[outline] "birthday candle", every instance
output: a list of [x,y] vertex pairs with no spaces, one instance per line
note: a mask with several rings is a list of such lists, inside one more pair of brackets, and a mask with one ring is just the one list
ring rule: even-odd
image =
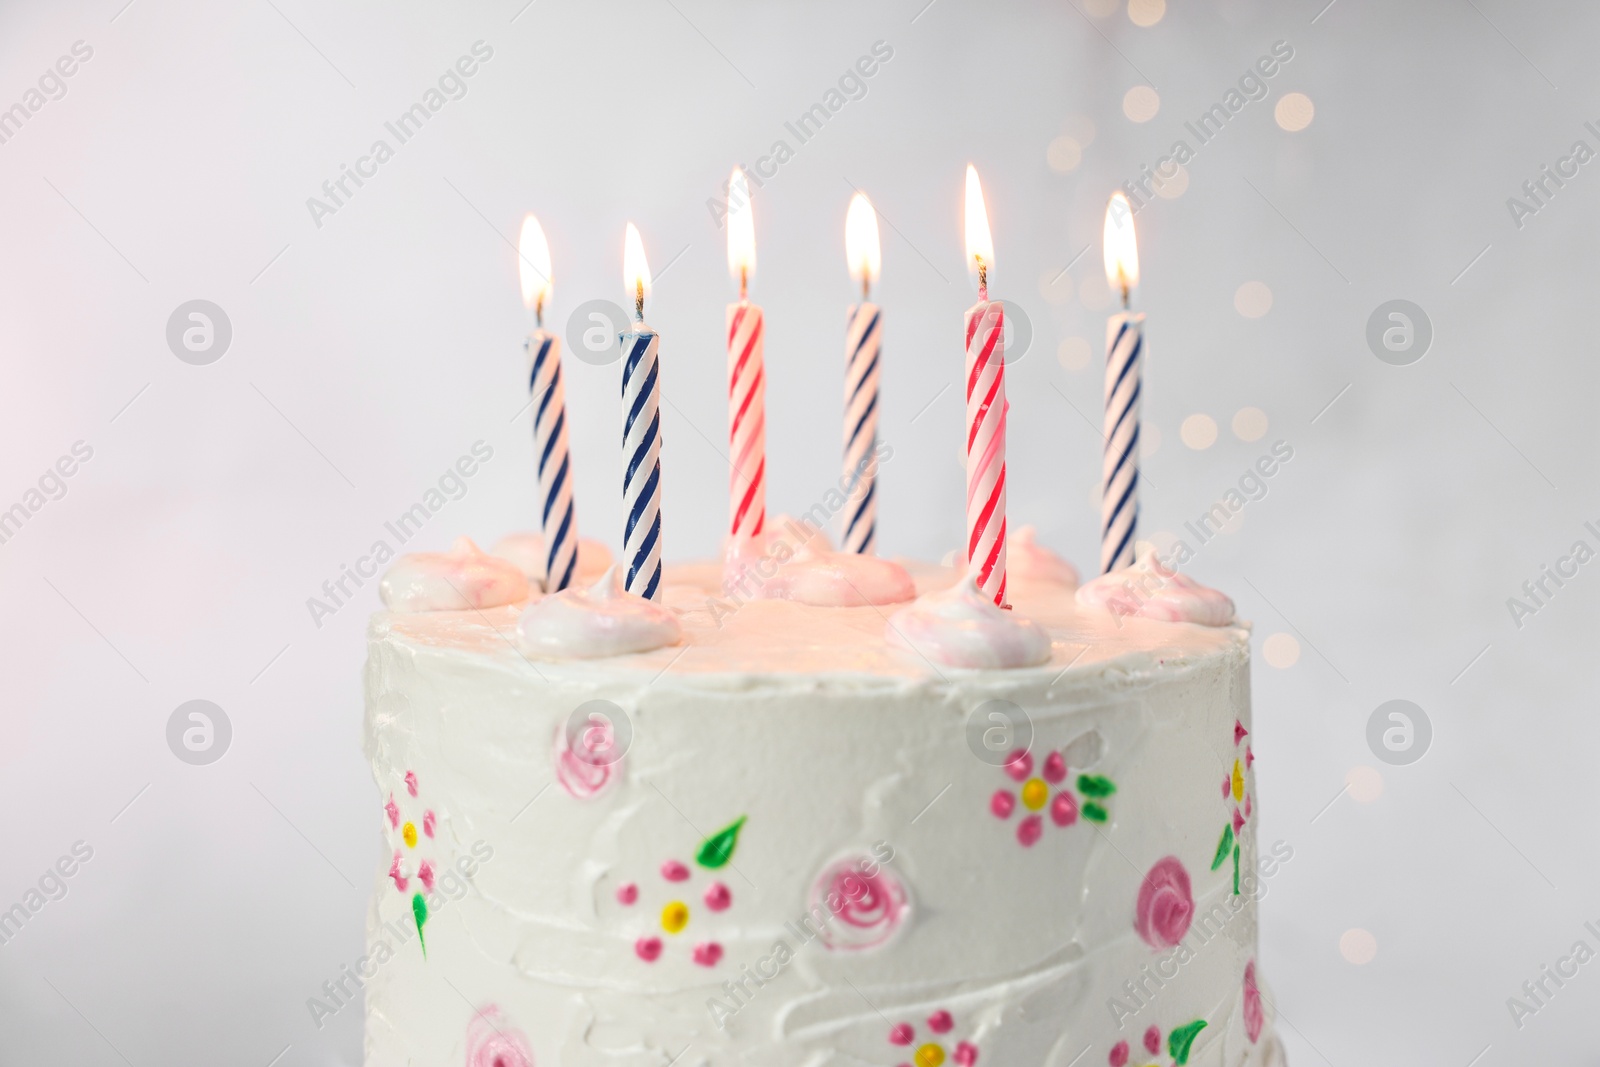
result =
[[1005,448],[1007,405],[1004,383],[1003,304],[988,301],[988,272],[993,263],[992,241],[981,189],[975,168],[967,166],[965,223],[968,266],[978,277],[978,302],[965,313],[967,426],[966,499],[967,558],[969,569],[975,569],[978,587],[999,606],[1006,607],[1006,477]]
[[535,314],[535,329],[525,343],[531,359],[530,386],[534,411],[533,422],[541,528],[544,541],[544,591],[557,592],[570,586],[575,568],[577,536],[563,386],[561,376],[559,339],[543,329],[543,308],[552,291],[549,247],[538,221],[531,213],[524,218],[519,243],[519,274],[524,304]]
[[866,196],[857,192],[850,201],[846,224],[847,261],[851,277],[861,285],[862,303],[850,306],[847,316],[844,441],[844,485],[848,487],[841,543],[845,552],[872,554],[875,548],[875,485],[877,469],[876,446],[879,388],[880,308],[867,300],[881,268],[881,251],[875,212]]
[[644,323],[643,310],[650,277],[640,235],[631,221],[626,228],[624,258],[625,280],[635,305],[635,328],[620,335],[622,354],[622,396],[625,422],[623,436],[625,533],[624,538],[625,590],[653,601],[661,598],[660,438],[659,419],[658,335]]
[[1105,445],[1102,484],[1101,573],[1133,565],[1138,513],[1138,467],[1144,315],[1129,312],[1131,290],[1139,281],[1137,246],[1132,212],[1124,195],[1117,191],[1109,200],[1104,223],[1104,262],[1109,285],[1120,291],[1123,310],[1108,319],[1104,430]]
[[728,249],[729,268],[739,284],[739,302],[727,306],[727,335],[730,451],[730,536],[737,540],[762,533],[765,515],[764,314],[761,307],[748,302],[748,281],[755,259],[753,220],[748,187],[743,170],[736,166],[729,184]]

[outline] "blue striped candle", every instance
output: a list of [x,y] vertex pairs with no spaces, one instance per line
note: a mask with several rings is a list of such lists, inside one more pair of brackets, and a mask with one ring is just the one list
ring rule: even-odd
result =
[[643,307],[650,280],[641,240],[636,228],[629,222],[625,236],[624,273],[635,302],[635,329],[620,335],[622,354],[622,396],[625,422],[623,435],[625,532],[624,541],[625,591],[655,601],[662,595],[660,442],[658,351],[660,337],[643,322]]
[[865,301],[849,309],[846,339],[847,368],[845,384],[844,460],[844,483],[847,487],[842,547],[845,552],[872,554],[875,548],[876,518],[875,484],[877,467],[876,451],[879,387],[880,310],[877,305]]
[[1108,323],[1104,429],[1105,443],[1102,485],[1102,537],[1101,574],[1133,565],[1138,513],[1138,463],[1144,315],[1125,312],[1113,316]]
[[534,442],[536,455],[541,528],[544,540],[544,590],[555,593],[570,586],[575,572],[577,537],[563,386],[561,373],[559,339],[539,328],[528,338],[527,347],[532,358],[530,386],[534,407]]

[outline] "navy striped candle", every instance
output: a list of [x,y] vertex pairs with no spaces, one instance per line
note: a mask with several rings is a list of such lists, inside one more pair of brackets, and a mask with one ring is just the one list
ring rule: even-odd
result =
[[625,589],[630,593],[655,601],[661,598],[660,438],[659,425],[658,335],[640,321],[632,332],[622,333],[622,393],[625,421],[623,440],[625,533],[624,537]]
[[850,308],[846,336],[847,369],[845,383],[844,462],[844,483],[847,487],[842,547],[845,552],[872,554],[875,548],[876,429],[878,420],[879,376],[880,312],[877,305],[865,301]]
[[556,337],[541,329],[531,334],[527,343],[532,359],[530,387],[534,405],[534,431],[541,524],[545,548],[544,589],[550,594],[570,587],[575,571],[577,538],[568,437],[560,362],[560,344]]

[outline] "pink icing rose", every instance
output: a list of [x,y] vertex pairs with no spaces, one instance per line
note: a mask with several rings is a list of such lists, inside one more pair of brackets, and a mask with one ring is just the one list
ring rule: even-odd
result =
[[534,1059],[527,1039],[522,1032],[505,1024],[497,1007],[489,1004],[478,1012],[467,1029],[465,1067],[533,1067]]
[[1188,931],[1194,910],[1190,879],[1183,865],[1176,857],[1168,856],[1158,861],[1144,878],[1137,897],[1135,927],[1140,937],[1153,948],[1158,950],[1176,946]]
[[835,918],[823,928],[822,941],[831,949],[856,951],[873,948],[889,941],[909,916],[911,908],[908,895],[900,880],[871,858],[858,855],[843,858],[827,866],[815,880],[810,895],[811,908],[825,907]]
[[1254,960],[1245,967],[1243,986],[1243,1017],[1247,1035],[1252,1044],[1257,1042],[1264,1027],[1264,1015],[1261,996],[1256,980]]
[[566,729],[558,729],[554,753],[556,778],[570,795],[578,799],[590,799],[602,792],[620,769],[621,759],[612,725],[601,716],[596,715],[581,729],[577,731],[575,741],[569,743]]

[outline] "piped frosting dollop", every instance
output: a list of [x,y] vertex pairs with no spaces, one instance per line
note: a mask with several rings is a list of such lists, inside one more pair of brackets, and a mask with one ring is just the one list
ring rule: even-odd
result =
[[381,579],[379,591],[382,601],[390,610],[405,613],[489,608],[518,602],[531,595],[528,580],[517,566],[501,558],[484,553],[470,538],[459,536],[447,553],[411,553],[400,556]]
[[1132,565],[1098,577],[1077,589],[1075,596],[1080,605],[1107,611],[1114,615],[1128,617],[1133,616],[1170,622],[1188,622],[1217,627],[1229,625],[1235,620],[1235,608],[1231,599],[1223,593],[1201,585],[1175,569],[1165,566],[1152,554],[1145,554]]
[[724,556],[724,590],[751,599],[777,599],[825,607],[854,607],[902,603],[916,597],[915,582],[905,568],[895,562],[872,556],[834,551],[825,534],[810,525],[779,518],[762,535],[730,542]]
[[1052,641],[1043,626],[1013,610],[1000,609],[980,589],[971,573],[949,588],[924,595],[892,616],[887,624],[889,642],[912,650],[936,663],[959,668],[1015,668],[1036,666],[1050,659]]
[[588,589],[571,588],[531,603],[521,616],[517,627],[520,647],[528,654],[559,658],[588,659],[644,652],[680,643],[684,632],[674,612],[662,605],[623,590],[617,568],[613,565]]
[[[545,540],[540,533],[519,532],[507,535],[494,546],[491,554],[511,561],[519,567],[530,582],[540,589],[545,589],[545,571],[547,556]],[[572,585],[579,586],[591,584],[603,575],[613,562],[611,551],[604,542],[580,538],[578,542],[576,564]]]

